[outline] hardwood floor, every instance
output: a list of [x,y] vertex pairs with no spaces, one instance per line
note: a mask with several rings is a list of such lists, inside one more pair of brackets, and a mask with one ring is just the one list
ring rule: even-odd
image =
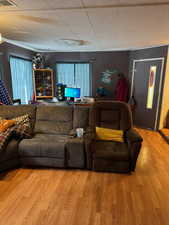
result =
[[88,171],[45,169],[42,170],[38,169],[19,169],[0,175],[0,225],[169,225],[169,146],[158,133],[139,129],[139,133],[143,136],[144,140],[143,146],[139,158],[136,171],[131,175],[107,173],[99,173]]

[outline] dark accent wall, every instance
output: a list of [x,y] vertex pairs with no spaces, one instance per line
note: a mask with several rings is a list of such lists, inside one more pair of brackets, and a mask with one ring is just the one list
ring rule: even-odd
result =
[[91,63],[92,71],[92,96],[95,96],[97,88],[101,86],[107,89],[109,93],[109,97],[114,97],[115,86],[118,78],[115,74],[111,84],[112,85],[107,85],[102,83],[101,80],[101,73],[105,71],[107,69],[116,69],[120,72],[124,73],[127,78],[128,74],[129,60],[129,52],[127,51],[116,51],[112,52],[73,52],[48,53],[44,54],[45,56],[46,62],[46,66],[48,66],[54,69],[55,70],[56,61],[57,62],[89,62]]
[[[92,96],[95,96],[97,88],[101,86],[106,88],[109,92],[109,97],[114,97],[114,92],[118,77],[114,74],[111,85],[106,85],[101,82],[101,73],[108,69],[116,69],[120,72],[124,73],[128,78],[131,82],[132,70],[132,64],[134,59],[140,59],[151,58],[164,57],[165,59],[164,71],[163,78],[165,74],[166,61],[167,57],[168,46],[162,46],[164,47],[159,47],[140,50],[132,51],[124,51],[102,52],[68,52],[48,53],[44,53],[46,61],[46,65],[54,69],[56,62],[90,62],[92,69]],[[31,59],[35,52],[13,45],[8,43],[0,44],[0,60],[3,64],[4,78],[6,84],[9,91],[12,97],[12,92],[11,77],[9,59],[10,55],[28,59]]]
[[[145,49],[138,50],[134,51],[130,51],[129,56],[129,80],[131,80],[132,76],[132,70],[133,64],[133,60],[145,59],[154,58],[159,58],[164,57],[165,61],[165,63],[164,68],[165,66],[166,68],[166,63],[168,50],[168,46],[163,46],[161,47],[157,47]],[[165,72],[165,68],[164,69]]]
[[162,76],[162,88],[161,93],[162,93],[160,97],[160,104],[158,120],[158,126],[159,124],[161,109],[162,102],[163,92],[164,83],[166,70],[167,57],[168,51],[168,46],[160,46],[162,47],[157,47],[145,49],[138,50],[134,51],[130,51],[129,58],[129,77],[128,77],[130,84],[131,82],[132,76],[133,64],[133,60],[157,58],[159,58],[163,57],[164,59],[164,68]]
[[32,59],[34,52],[20,47],[16,46],[15,45],[4,42],[5,43],[0,44],[0,60],[2,61],[3,69],[3,78],[10,94],[12,97],[12,89],[11,74],[10,69],[9,58],[10,56],[14,56],[23,58],[28,59]]

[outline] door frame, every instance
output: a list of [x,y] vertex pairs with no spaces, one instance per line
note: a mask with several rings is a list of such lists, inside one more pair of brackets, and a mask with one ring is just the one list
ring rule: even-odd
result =
[[137,62],[141,62],[156,61],[160,61],[161,59],[161,67],[160,78],[159,89],[159,93],[157,101],[157,108],[155,122],[154,126],[154,130],[157,130],[157,124],[159,113],[160,97],[161,99],[162,90],[161,90],[163,77],[164,65],[165,58],[163,57],[159,57],[161,58],[151,58],[143,59],[133,60],[132,70],[132,74],[131,87],[130,98],[132,97],[134,89],[134,85],[135,71],[136,73],[135,67]]

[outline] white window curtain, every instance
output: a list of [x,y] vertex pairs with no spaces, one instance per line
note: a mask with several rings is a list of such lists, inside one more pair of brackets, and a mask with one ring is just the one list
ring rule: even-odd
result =
[[75,82],[77,87],[80,87],[81,91],[81,97],[85,96],[89,96],[90,94],[90,73],[89,64],[75,64]]
[[60,83],[65,84],[69,87],[73,87],[74,85],[74,64],[68,64],[62,63],[64,64],[57,64],[57,83]]
[[28,60],[23,59],[14,57],[10,57],[10,64],[12,80],[13,98],[16,99],[21,99],[21,104],[28,104],[28,101],[32,99],[33,91],[32,69],[32,62]]
[[80,88],[81,90],[81,97],[86,96],[90,96],[90,64],[86,63],[70,63],[72,64],[66,63],[60,63],[56,64],[56,76],[57,83],[61,83],[67,86],[67,87],[71,87]]

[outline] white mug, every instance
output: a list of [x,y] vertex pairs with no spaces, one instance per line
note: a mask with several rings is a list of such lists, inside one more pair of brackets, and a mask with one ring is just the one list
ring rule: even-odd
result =
[[84,129],[82,128],[77,128],[76,131],[77,137],[80,137],[78,138],[83,137]]

